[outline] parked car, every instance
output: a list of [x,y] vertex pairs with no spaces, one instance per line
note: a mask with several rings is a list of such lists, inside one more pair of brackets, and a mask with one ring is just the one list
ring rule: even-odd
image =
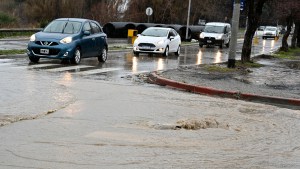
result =
[[259,26],[256,31],[255,35],[257,36],[261,36],[259,37],[263,36],[263,31],[264,33],[265,26]]
[[202,47],[204,46],[202,45],[215,46],[219,46],[221,49],[225,43],[226,47],[229,47],[229,45],[231,37],[231,27],[229,23],[213,22],[209,22],[208,24],[207,22],[203,31],[200,35],[199,42],[199,46]]
[[150,27],[146,29],[140,34],[139,34],[133,45],[133,52],[135,55],[139,55],[139,53],[158,54],[163,54],[163,56],[168,56],[170,52],[174,52],[176,55],[180,55],[181,37],[174,29],[170,28],[154,27]]
[[75,64],[79,64],[82,58],[89,57],[98,57],[98,62],[105,62],[107,59],[107,51],[108,47],[107,42],[107,36],[103,31],[99,23],[95,21],[86,19],[72,18],[61,18],[53,21],[49,24],[40,32],[34,34],[30,37],[30,41],[28,44],[27,53],[30,61],[36,63],[42,58],[69,60]]
[[264,30],[262,38],[265,39],[270,38],[274,38],[274,39],[279,37],[279,29],[277,27],[271,26],[266,26],[266,28]]

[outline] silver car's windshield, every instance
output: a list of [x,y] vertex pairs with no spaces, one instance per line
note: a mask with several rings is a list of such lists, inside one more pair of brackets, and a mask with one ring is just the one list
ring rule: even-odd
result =
[[204,32],[211,33],[223,33],[224,31],[224,26],[218,26],[206,25],[204,29]]
[[45,28],[43,32],[54,33],[72,34],[78,33],[80,30],[81,26],[81,22],[69,21],[53,21]]
[[164,37],[168,36],[168,30],[166,29],[160,29],[150,28],[152,29],[147,29],[143,31],[141,35],[146,36],[162,37]]

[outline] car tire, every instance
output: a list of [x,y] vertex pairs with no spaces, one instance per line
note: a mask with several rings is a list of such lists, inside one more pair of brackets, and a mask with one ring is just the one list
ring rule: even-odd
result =
[[167,46],[164,53],[163,52],[163,56],[168,57],[169,53],[169,47]]
[[34,63],[38,63],[40,58],[41,57],[29,56],[29,60]]
[[79,64],[81,60],[81,51],[79,47],[78,46],[75,50],[74,56],[71,58],[71,63],[75,64]]
[[137,52],[133,51],[134,56],[139,56],[139,52]]
[[221,42],[221,44],[219,46],[220,49],[224,48],[223,47],[223,42]]
[[101,52],[99,56],[98,57],[98,61],[101,62],[105,62],[107,59],[107,49],[104,47]]
[[181,48],[179,44],[177,51],[175,53],[176,56],[179,56],[180,54],[180,52]]
[[201,43],[199,43],[199,47],[202,48],[203,46],[203,44]]
[[226,45],[227,48],[229,48],[230,44],[230,39]]

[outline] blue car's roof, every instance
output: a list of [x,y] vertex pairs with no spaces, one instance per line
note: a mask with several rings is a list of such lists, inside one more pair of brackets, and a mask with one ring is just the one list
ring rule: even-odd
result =
[[89,19],[79,18],[59,18],[54,20],[68,21],[73,21],[82,22],[89,21]]

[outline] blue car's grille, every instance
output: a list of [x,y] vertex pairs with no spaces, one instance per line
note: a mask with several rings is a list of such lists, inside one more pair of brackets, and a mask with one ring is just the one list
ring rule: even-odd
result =
[[59,44],[57,42],[45,41],[36,41],[35,44],[45,46],[55,46]]
[[49,49],[49,54],[44,54],[40,52],[41,50],[41,48],[32,48],[32,49],[35,54],[42,55],[58,55],[60,51],[60,49]]

